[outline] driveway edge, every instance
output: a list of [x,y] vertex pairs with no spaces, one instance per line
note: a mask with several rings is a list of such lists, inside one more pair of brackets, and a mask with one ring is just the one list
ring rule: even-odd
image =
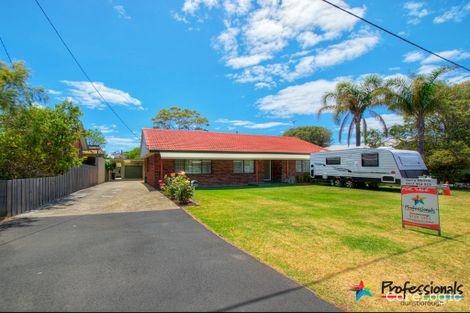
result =
[[346,312],[347,310],[344,308],[342,308],[335,304],[318,296],[313,289],[299,282],[295,279],[288,276],[264,261],[253,255],[242,248],[239,247],[225,238],[220,235],[213,230],[207,225],[198,218],[196,217],[185,208],[180,206],[180,209],[190,217],[202,226],[208,231],[216,236],[226,243],[234,248],[239,250],[252,258],[262,265],[266,266],[275,272],[283,276],[303,288],[322,301],[338,309],[338,310]]

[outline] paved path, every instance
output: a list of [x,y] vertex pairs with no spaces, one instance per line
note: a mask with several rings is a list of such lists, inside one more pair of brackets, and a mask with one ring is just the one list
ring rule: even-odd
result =
[[[148,192],[143,185],[137,182],[121,182],[105,184],[83,192],[66,206],[62,204],[53,209],[20,217],[0,226],[0,311],[219,311],[330,311],[336,309],[315,297],[312,293],[223,241],[211,233],[166,199],[161,198],[158,192]],[[119,188],[120,204],[113,198],[103,197],[115,188]],[[131,212],[141,209],[134,204],[147,204],[145,212]],[[121,206],[121,213],[108,213],[115,211],[115,205]],[[123,195],[132,191],[134,196]],[[106,202],[113,207],[107,208]]]

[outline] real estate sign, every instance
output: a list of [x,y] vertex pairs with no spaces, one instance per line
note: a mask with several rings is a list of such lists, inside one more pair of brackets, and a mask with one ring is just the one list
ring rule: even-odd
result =
[[436,230],[440,233],[440,224],[437,183],[435,179],[413,179],[409,180],[405,179],[402,183],[401,191],[402,199],[402,226],[413,226]]

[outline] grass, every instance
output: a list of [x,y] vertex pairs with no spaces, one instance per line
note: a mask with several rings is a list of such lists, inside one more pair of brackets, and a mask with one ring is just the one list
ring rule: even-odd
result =
[[[469,247],[470,221],[470,192],[454,192],[451,197],[440,196],[442,237],[435,236],[431,231],[401,227],[401,199],[398,190],[363,190],[339,188],[326,186],[290,186],[285,187],[197,190],[196,199],[202,206],[187,208],[190,213],[218,234],[262,261],[316,292],[320,297],[346,310],[361,311],[468,311],[470,307],[469,299],[440,306],[405,306],[380,299],[382,281],[389,280],[401,285],[409,280],[414,284],[453,284],[454,280],[464,285],[464,293],[470,286],[470,251]],[[355,294],[350,289],[353,284],[358,284],[362,279],[375,295],[355,302]]]

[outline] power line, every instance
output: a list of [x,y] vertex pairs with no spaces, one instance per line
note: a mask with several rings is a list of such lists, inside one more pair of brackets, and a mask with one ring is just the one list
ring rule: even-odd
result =
[[422,50],[443,60],[453,65],[469,72],[470,72],[470,69],[460,64],[442,56],[422,46],[403,37],[378,25],[364,18],[359,16],[356,14],[337,5],[327,0],[320,0],[356,18],[361,20],[366,23],[401,40]]
[[13,65],[13,63],[7,48],[1,36],[0,37],[0,41],[2,45],[6,55],[11,65]]
[[46,12],[39,2],[40,1],[36,0],[35,1],[37,5],[42,12],[48,22],[51,26],[58,37],[67,50],[70,55],[80,70],[103,101],[112,112],[120,121],[131,133],[134,137],[135,136],[138,140],[139,138],[131,129],[119,115],[112,107],[104,97],[96,86],[93,81],[83,67],[69,47],[54,24],[51,20]]

